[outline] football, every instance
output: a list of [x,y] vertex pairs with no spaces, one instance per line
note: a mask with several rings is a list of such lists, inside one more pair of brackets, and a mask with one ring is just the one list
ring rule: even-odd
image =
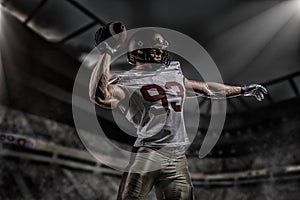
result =
[[126,28],[124,24],[120,22],[111,22],[100,28],[99,29],[96,33],[95,36],[96,45],[98,45],[106,39],[110,47],[116,49],[120,47],[125,41],[127,36],[127,33]]

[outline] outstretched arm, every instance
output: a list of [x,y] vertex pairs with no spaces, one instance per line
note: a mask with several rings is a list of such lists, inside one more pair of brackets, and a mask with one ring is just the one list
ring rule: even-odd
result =
[[188,93],[193,94],[197,96],[201,96],[213,99],[218,99],[231,97],[242,96],[240,95],[247,96],[254,96],[258,101],[262,101],[264,98],[264,94],[267,94],[267,89],[262,86],[257,84],[253,84],[248,86],[232,86],[218,83],[214,82],[203,82],[192,80],[185,79],[185,85],[187,89]]
[[231,86],[218,83],[214,82],[202,82],[193,80],[189,80],[185,78],[185,84],[190,92],[192,89],[196,94],[197,95],[202,96],[213,97],[217,97],[232,96],[241,94],[241,87],[237,86]]

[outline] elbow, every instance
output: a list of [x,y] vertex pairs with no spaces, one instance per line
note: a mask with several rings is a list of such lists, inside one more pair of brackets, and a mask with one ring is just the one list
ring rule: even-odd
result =
[[104,101],[108,98],[103,91],[104,90],[101,90],[98,86],[98,88],[94,90],[90,90],[89,93],[89,97],[92,102],[103,101]]
[[90,92],[89,94],[89,98],[91,102],[99,105],[100,104],[104,101],[105,101],[105,98],[101,98],[105,96],[102,94],[101,96],[99,92]]
[[101,107],[102,108],[110,109],[112,107],[111,102],[111,101],[110,97],[107,96],[103,94],[101,96],[98,92],[96,95],[92,96],[90,96],[90,100],[95,104]]

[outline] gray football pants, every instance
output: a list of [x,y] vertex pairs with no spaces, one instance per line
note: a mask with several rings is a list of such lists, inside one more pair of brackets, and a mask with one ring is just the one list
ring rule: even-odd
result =
[[148,194],[154,186],[157,199],[160,200],[193,200],[193,188],[190,176],[188,171],[187,162],[185,154],[170,157],[149,147],[134,147],[132,152],[133,152],[130,163],[127,169],[124,173],[120,184],[118,196],[118,200],[140,200],[147,199]]

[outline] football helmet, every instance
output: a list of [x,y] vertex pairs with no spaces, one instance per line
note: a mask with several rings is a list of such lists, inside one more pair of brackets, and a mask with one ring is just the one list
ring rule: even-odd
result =
[[170,64],[170,58],[169,54],[166,50],[169,44],[164,38],[161,34],[151,29],[144,29],[137,32],[130,38],[128,46],[128,51],[127,55],[128,61],[131,64],[136,64],[136,62],[147,63],[159,63],[163,64],[167,66]]

